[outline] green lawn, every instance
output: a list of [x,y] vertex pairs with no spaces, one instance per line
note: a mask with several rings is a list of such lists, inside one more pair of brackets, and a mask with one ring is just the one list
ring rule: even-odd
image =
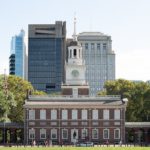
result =
[[0,150],[121,150],[119,149],[124,150],[149,150],[150,148],[150,147],[0,147]]

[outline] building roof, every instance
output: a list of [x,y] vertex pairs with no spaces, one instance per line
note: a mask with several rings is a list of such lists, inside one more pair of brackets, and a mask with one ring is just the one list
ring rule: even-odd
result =
[[80,32],[78,36],[109,36],[101,32],[82,32],[81,34]]
[[81,96],[77,97],[67,96],[30,96],[28,100],[25,101],[25,103],[24,108],[28,108],[32,107],[37,108],[46,107],[44,108],[63,107],[74,107],[81,108],[85,107],[89,108],[96,107],[110,107],[112,108],[117,106],[118,107],[122,107],[126,106],[127,102],[123,102],[120,97],[121,96],[101,96],[97,97]]
[[139,128],[146,127],[150,128],[150,122],[125,122],[125,127],[130,128],[137,128],[135,127]]

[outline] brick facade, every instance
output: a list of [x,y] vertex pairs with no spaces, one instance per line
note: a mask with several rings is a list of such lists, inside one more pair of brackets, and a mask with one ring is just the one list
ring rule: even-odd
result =
[[[30,143],[33,139],[29,139],[29,131],[30,129],[34,129],[35,133],[35,135],[34,139],[38,142],[42,142],[46,140],[50,140],[54,143],[60,144],[61,142],[69,144],[74,143],[72,134],[73,130],[78,134],[75,142],[86,141],[91,141],[95,143],[104,143],[107,139],[104,138],[104,129],[108,129],[109,131],[109,136],[108,141],[111,143],[117,142],[121,140],[125,143],[125,111],[126,103],[122,103],[122,101],[120,100],[110,100],[108,96],[107,101],[105,97],[104,100],[94,98],[91,102],[91,98],[83,99],[79,98],[75,99],[71,98],[68,100],[65,98],[58,99],[54,101],[52,98],[45,100],[41,98],[41,100],[35,100],[37,99],[31,100],[27,100],[24,106],[25,110],[25,139],[26,143]],[[117,109],[121,110],[120,111],[120,119],[115,121],[114,116],[114,110],[116,110]],[[57,110],[57,119],[52,121],[51,116],[51,110],[54,110],[53,109]],[[105,109],[109,110],[109,118],[110,119],[106,120],[103,118],[103,110]],[[35,110],[35,117],[33,120],[29,120],[29,110],[32,110],[30,109]],[[40,110],[46,110],[46,119],[41,121],[40,116]],[[62,110],[65,110],[64,109],[68,111],[68,119],[63,121],[62,116]],[[44,139],[40,139],[40,129],[46,129],[46,135]],[[78,111],[78,115],[76,120],[72,120],[72,110],[75,110],[74,109]],[[63,140],[62,135],[62,129],[66,129],[68,133],[68,138]],[[114,130],[119,128],[120,132],[120,137],[117,139],[114,138]],[[92,111],[94,110],[98,110],[98,119],[93,119],[92,116]],[[57,131],[57,137],[56,139],[52,139],[51,131],[54,129],[58,130]],[[87,110],[87,119],[83,120],[82,117],[82,110]],[[93,128],[94,129],[96,129],[97,134],[98,138],[93,140],[92,135],[92,130],[94,134]],[[83,129],[87,129],[87,134],[86,139],[83,139],[82,136]],[[110,103],[105,103],[108,102]]]

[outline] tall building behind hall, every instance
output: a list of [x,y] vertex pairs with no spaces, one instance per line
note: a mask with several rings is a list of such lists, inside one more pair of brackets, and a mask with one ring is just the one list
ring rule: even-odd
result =
[[115,78],[115,54],[113,50],[112,49],[112,43],[111,36],[106,35],[100,32],[83,32],[78,35],[78,40],[82,46],[83,50],[83,57],[85,61],[86,69],[86,80],[89,84],[90,88],[90,95],[96,95],[98,91],[102,90],[104,85],[105,81],[110,80],[114,80]]
[[24,80],[25,76],[25,47],[24,38],[25,34],[24,30],[21,30],[19,34],[20,35],[16,35],[12,37],[11,42],[11,47],[9,61],[9,74],[18,76],[23,78]]
[[65,53],[64,53],[66,46],[66,22],[58,21],[56,21],[55,24],[33,24],[29,25],[28,34],[28,81],[33,85],[35,89],[44,91],[49,93],[52,92],[56,92],[61,90],[61,83],[63,82],[64,78],[64,71]]

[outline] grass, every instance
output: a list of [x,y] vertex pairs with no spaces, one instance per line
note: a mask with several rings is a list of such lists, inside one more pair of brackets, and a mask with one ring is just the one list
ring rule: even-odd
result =
[[124,150],[149,150],[150,148],[150,147],[0,147],[0,150],[121,150],[119,149]]

